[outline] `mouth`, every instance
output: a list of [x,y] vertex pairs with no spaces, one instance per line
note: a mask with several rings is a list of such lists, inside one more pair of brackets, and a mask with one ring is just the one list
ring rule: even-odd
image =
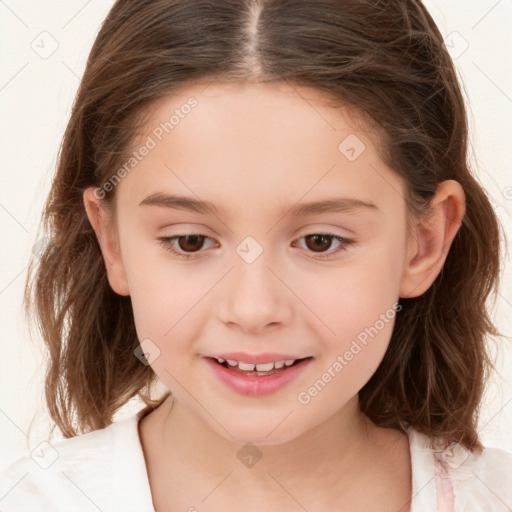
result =
[[249,376],[256,376],[263,377],[283,373],[290,369],[303,364],[308,360],[313,358],[310,356],[303,358],[291,359],[272,361],[265,363],[246,363],[246,362],[229,359],[225,359],[218,357],[208,357],[214,364],[221,366],[230,371],[237,374]]
[[300,357],[292,353],[263,352],[252,354],[245,352],[213,353],[203,358],[217,379],[232,390],[240,394],[253,397],[262,397],[276,392],[287,387],[302,375],[313,363],[314,356]]

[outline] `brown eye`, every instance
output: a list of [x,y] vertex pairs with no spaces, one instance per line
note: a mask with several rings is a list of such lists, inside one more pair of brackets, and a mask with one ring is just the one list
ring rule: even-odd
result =
[[[178,235],[170,237],[162,237],[158,239],[165,249],[177,257],[183,259],[193,258],[206,251],[203,250],[205,242],[214,241],[211,237],[199,234],[190,234],[188,235]],[[306,250],[317,254],[316,258],[318,259],[331,257],[343,251],[346,251],[348,246],[354,243],[354,241],[331,233],[317,233],[304,236],[299,240],[305,240]],[[329,250],[332,246],[333,241],[338,244],[333,250]]]
[[312,235],[308,235],[304,237],[306,241],[306,246],[311,250],[315,252],[322,252],[326,250],[331,246],[332,242],[332,236],[323,234],[314,234]]
[[204,243],[206,237],[202,235],[187,235],[185,236],[181,236],[177,237],[178,244],[178,248],[186,252],[195,252],[201,249]]
[[[332,233],[315,233],[303,237],[299,240],[304,240],[305,249],[316,254],[315,258],[319,259],[331,257],[343,251],[346,251],[348,246],[354,243],[354,240],[345,238]],[[333,241],[338,243],[333,250],[330,251]]]
[[213,239],[205,235],[195,234],[188,235],[180,235],[169,237],[161,237],[158,239],[165,249],[174,255],[179,258],[185,259],[194,257],[196,253],[200,255],[202,251],[205,241],[213,241]]

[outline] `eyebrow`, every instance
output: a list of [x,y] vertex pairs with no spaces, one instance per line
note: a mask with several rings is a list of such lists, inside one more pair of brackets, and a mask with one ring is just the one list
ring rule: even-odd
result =
[[[373,203],[354,198],[343,198],[335,197],[318,201],[301,203],[295,205],[287,209],[288,214],[295,216],[305,216],[323,213],[341,212],[345,212],[364,209],[375,210],[379,208]],[[142,200],[138,206],[155,206],[189,211],[203,214],[212,213],[220,215],[226,215],[225,209],[209,201],[205,201],[186,196],[176,195],[172,195],[161,193],[154,193]]]

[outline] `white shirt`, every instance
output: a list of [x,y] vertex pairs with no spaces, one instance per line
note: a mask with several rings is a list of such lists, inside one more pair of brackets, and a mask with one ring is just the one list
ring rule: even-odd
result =
[[[146,466],[138,430],[138,422],[146,409],[104,428],[51,444],[43,442],[29,454],[19,459],[0,472],[0,512],[154,512]],[[512,510],[512,454],[496,448],[485,448],[482,454],[471,454],[456,445],[444,451],[429,447],[429,437],[409,427],[407,433],[410,445],[412,476],[412,512],[504,512]]]

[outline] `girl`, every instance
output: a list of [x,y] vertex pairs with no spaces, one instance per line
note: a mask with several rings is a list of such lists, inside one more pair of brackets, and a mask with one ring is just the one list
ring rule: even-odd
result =
[[[455,71],[434,21],[419,0],[368,1],[228,0],[118,0],[108,15],[93,46],[62,145],[58,168],[43,216],[50,239],[38,267],[31,266],[26,293],[27,308],[32,302],[50,356],[45,391],[50,415],[67,439],[41,445],[3,471],[0,480],[1,511],[179,511],[334,510],[355,512],[500,511],[512,508],[512,454],[482,446],[477,429],[478,409],[490,362],[485,346],[486,335],[498,335],[485,306],[499,276],[499,225],[488,198],[468,169],[466,113]],[[112,423],[113,415],[133,396],[140,396],[147,406],[134,416]],[[166,391],[156,399],[150,390],[159,381]]]

